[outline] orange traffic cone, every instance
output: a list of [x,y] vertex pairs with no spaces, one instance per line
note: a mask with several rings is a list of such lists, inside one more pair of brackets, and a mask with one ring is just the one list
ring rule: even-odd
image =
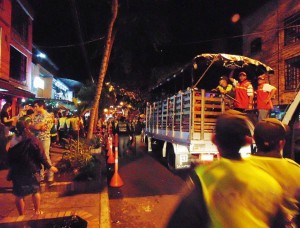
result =
[[113,164],[115,161],[114,156],[112,150],[112,138],[110,135],[108,138],[108,150],[107,157],[108,155],[107,163],[109,164]]
[[120,187],[124,185],[124,183],[121,178],[118,172],[118,136],[119,135],[115,134],[115,171],[113,176],[110,182],[110,186],[113,187]]

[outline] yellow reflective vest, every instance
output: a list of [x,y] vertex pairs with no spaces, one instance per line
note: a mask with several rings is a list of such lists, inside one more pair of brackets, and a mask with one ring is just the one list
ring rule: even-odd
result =
[[281,208],[283,200],[283,191],[279,184],[271,176],[261,169],[244,160],[232,160],[221,158],[221,159],[204,168],[200,166],[195,169],[195,171],[201,182],[203,189],[204,198],[212,223],[212,227],[269,227],[276,214]]
[[269,174],[280,184],[284,192],[284,196],[285,200],[284,203],[284,207],[285,211],[291,218],[296,216],[299,212],[298,206],[300,198],[300,165],[294,161],[290,159],[286,158],[279,158],[260,156],[252,156],[247,158],[250,162],[266,171]]

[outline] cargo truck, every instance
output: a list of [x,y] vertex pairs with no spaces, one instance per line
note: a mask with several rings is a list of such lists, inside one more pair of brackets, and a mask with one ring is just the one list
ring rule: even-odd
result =
[[[218,85],[218,77],[212,77],[223,74],[235,68],[238,74],[239,71],[247,71],[250,76],[253,71],[257,76],[263,73],[273,73],[273,70],[268,66],[258,61],[242,56],[223,54],[203,54],[195,57],[191,62],[175,72],[164,78],[151,92],[154,96],[153,101],[148,103],[146,109],[146,117],[145,140],[149,152],[154,151],[165,160],[169,168],[174,171],[177,170],[190,168],[193,163],[210,162],[218,157],[218,152],[216,147],[211,141],[211,137],[214,132],[217,117],[226,110],[230,109],[232,98],[225,95],[219,95],[203,88],[208,85],[212,87]],[[296,110],[298,110],[298,123],[299,121],[299,93],[293,105],[291,105],[284,116],[291,116],[290,120],[282,119],[287,124],[291,124],[291,120],[296,123],[295,116]],[[240,152],[244,156],[248,156],[255,151],[255,145],[253,145],[243,147]],[[295,137],[294,134],[291,144],[293,149],[297,149]],[[294,123],[292,126],[293,132],[296,132]],[[296,154],[291,151],[293,156]]]

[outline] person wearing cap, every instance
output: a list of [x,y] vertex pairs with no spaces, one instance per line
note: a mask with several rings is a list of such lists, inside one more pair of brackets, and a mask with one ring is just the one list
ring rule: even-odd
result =
[[221,76],[219,80],[219,85],[215,88],[217,89],[213,89],[215,90],[222,94],[227,94],[231,95],[232,90],[233,92],[233,86],[227,82],[229,82],[229,81],[228,77],[224,76]]
[[230,110],[217,117],[215,133],[212,137],[212,142],[216,145],[221,157],[220,159],[207,166],[202,165],[196,167],[190,178],[188,184],[190,190],[180,203],[171,217],[167,227],[248,227],[272,227],[276,224],[279,227],[285,223],[285,217],[282,210],[283,198],[284,193],[281,187],[273,177],[259,167],[255,166],[251,162],[244,160],[239,152],[241,148],[252,141],[251,134],[253,130],[254,126],[246,115],[235,110]]
[[278,120],[274,118],[266,118],[256,124],[254,132],[254,139],[256,143],[257,148],[257,152],[249,158],[250,162],[265,170],[274,177],[284,190],[286,200],[284,205],[285,205],[287,211],[289,211],[290,217],[290,221],[293,222],[293,218],[299,215],[299,208],[295,207],[295,203],[299,205],[300,201],[300,165],[294,161],[287,158],[283,158],[283,149],[285,144],[285,140],[287,133],[287,126],[285,126]]
[[219,85],[214,89],[212,89],[212,91],[220,93],[224,98],[229,98],[229,105],[232,106],[232,102],[234,99],[234,93],[232,84],[229,83],[229,81],[228,77],[227,77],[223,75],[223,76],[220,77],[219,81]]
[[273,108],[272,100],[271,100],[274,96],[277,90],[276,87],[273,86],[267,83],[266,82],[266,78],[265,74],[258,76],[258,87],[256,91],[257,104],[258,116],[258,121],[259,121],[268,117],[269,117],[270,110],[274,109]]
[[239,111],[244,112],[247,110],[252,110],[253,108],[253,100],[254,94],[253,87],[251,83],[247,78],[247,74],[244,72],[240,72],[239,75],[239,81],[233,78],[233,71],[232,71],[229,77],[229,79],[233,84],[235,88],[235,100],[234,105],[235,109]]

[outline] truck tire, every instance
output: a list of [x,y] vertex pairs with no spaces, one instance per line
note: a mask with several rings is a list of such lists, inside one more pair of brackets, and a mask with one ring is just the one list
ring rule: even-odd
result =
[[176,156],[174,152],[173,145],[169,144],[167,146],[167,166],[170,171],[174,173],[176,173],[177,169],[176,171],[175,164]]
[[147,148],[147,152],[153,152],[152,151],[152,147],[150,151],[149,151],[149,147],[148,142],[149,139],[146,135],[145,140],[145,144]]
[[163,142],[159,140],[153,138],[151,142],[152,150],[154,156],[160,159],[162,158],[162,154]]

